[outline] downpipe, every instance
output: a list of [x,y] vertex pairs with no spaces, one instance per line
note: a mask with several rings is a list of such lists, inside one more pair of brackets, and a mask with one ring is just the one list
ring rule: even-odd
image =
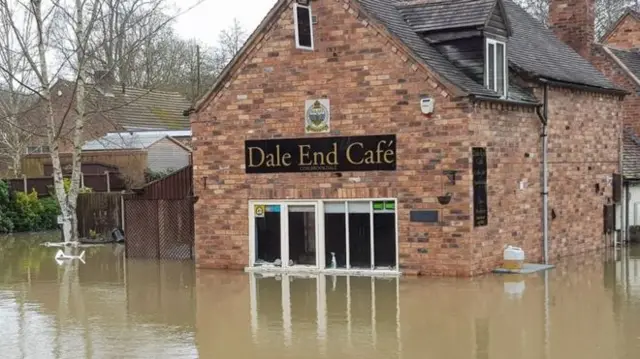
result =
[[543,98],[542,111],[539,107],[535,108],[542,125],[541,137],[542,141],[542,189],[541,193],[542,199],[542,207],[543,245],[543,250],[544,264],[549,264],[548,247],[548,243],[549,225],[548,221],[549,217],[548,202],[549,191],[548,180],[548,109],[548,83],[543,83]]

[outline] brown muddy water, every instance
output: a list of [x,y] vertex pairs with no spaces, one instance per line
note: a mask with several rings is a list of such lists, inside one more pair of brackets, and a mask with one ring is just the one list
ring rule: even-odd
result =
[[420,278],[382,279],[323,276],[304,278],[292,276],[266,278],[255,275],[194,270],[192,263],[124,260],[122,246],[109,246],[87,250],[86,264],[77,263],[58,265],[53,258],[56,249],[38,246],[37,242],[52,236],[24,235],[0,238],[0,358],[362,358],[373,359],[406,358],[541,359],[591,358],[640,359],[640,247],[567,259],[551,272],[520,276],[489,275],[473,279],[430,279]]

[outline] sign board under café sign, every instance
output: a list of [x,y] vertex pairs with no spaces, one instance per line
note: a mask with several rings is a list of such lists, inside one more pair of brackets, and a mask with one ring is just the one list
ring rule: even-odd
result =
[[246,173],[338,172],[363,171],[394,171],[396,167],[396,135],[377,135],[375,136],[325,137],[286,139],[250,140],[245,141],[245,157]]

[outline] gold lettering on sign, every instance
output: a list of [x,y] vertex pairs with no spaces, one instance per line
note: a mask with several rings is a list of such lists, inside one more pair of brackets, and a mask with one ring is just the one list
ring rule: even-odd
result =
[[282,164],[287,167],[291,165],[291,154],[289,153],[285,153],[282,157]]
[[[300,155],[300,165],[308,166],[312,165],[312,163],[310,159],[311,154],[310,156],[309,149],[312,147],[309,145],[299,145]],[[307,158],[308,162],[305,162],[305,158]]]
[[269,167],[280,167],[280,145],[276,145],[276,153],[274,154],[271,153],[266,155],[266,166]]
[[334,148],[327,154],[326,159],[328,165],[337,166],[338,164],[337,154],[338,152],[338,146],[337,142],[334,142],[332,147]]
[[363,160],[361,159],[358,161],[354,160],[351,153],[353,145],[354,146],[359,146],[360,148],[364,148],[364,147],[363,143],[359,142],[356,142],[351,144],[347,147],[346,156],[347,160],[352,164],[357,165],[359,165],[363,163]]
[[[261,148],[255,147],[249,147],[249,167],[260,167],[263,163],[265,158],[265,154],[263,150]],[[253,155],[255,150],[259,151],[260,159],[259,163],[255,164],[254,163],[254,159]]]

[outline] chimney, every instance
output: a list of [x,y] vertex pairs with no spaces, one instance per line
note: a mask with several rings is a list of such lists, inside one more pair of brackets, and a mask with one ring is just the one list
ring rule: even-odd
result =
[[113,96],[113,87],[115,84],[115,79],[113,75],[112,75],[110,71],[100,70],[95,70],[93,78],[94,80],[96,89],[106,96]]
[[574,49],[579,54],[586,59],[590,59],[591,55],[592,44],[595,40],[595,0],[549,0],[549,25],[559,39]]

